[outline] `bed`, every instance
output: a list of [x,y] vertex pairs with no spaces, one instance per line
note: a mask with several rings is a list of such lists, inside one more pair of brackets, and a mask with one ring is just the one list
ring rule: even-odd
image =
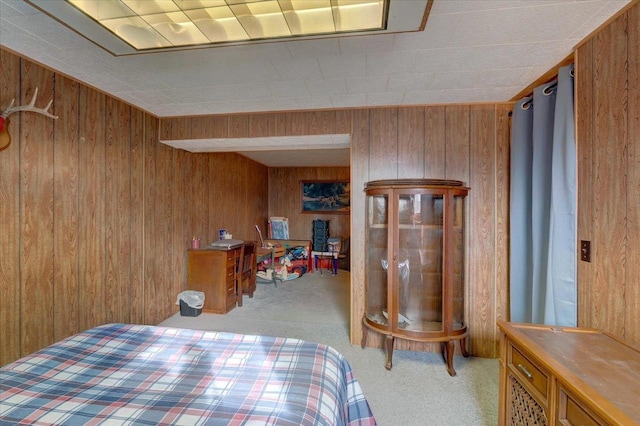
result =
[[70,424],[222,425],[231,424],[254,425],[374,425],[376,421],[346,359],[331,347],[296,339],[246,335],[128,324],[107,324],[80,333],[0,368],[0,424],[24,423],[37,425]]

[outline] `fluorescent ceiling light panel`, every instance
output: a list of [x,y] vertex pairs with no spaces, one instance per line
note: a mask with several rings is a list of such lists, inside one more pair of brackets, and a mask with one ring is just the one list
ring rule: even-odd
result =
[[137,50],[203,45],[245,40],[255,40],[361,31],[382,30],[386,25],[387,0],[64,0]]
[[295,39],[320,38],[415,31],[423,30],[432,0],[193,0],[25,0],[115,56],[170,50],[250,43],[258,41],[267,42]]

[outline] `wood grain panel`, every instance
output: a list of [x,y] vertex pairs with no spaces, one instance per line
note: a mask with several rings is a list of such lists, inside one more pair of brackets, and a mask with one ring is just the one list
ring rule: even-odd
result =
[[350,236],[350,220],[349,215],[335,214],[315,214],[301,213],[301,180],[350,180],[350,167],[321,167],[317,168],[311,167],[288,167],[286,168],[269,168],[269,216],[283,216],[289,219],[290,238],[295,239],[313,239],[313,220],[329,220],[329,230],[331,236],[340,236],[344,238]]
[[[228,133],[228,122],[227,117],[219,116],[202,116],[198,117],[193,117],[191,124],[191,137],[195,139],[206,138],[219,138],[227,137]],[[162,120],[163,123],[169,120]]]
[[130,107],[123,103],[112,98],[107,98],[106,105],[105,170],[105,240],[106,244],[105,275],[106,322],[130,322],[130,310],[131,244],[130,236],[131,232],[131,185],[130,155],[131,149],[130,142],[131,136]]
[[210,164],[210,168],[217,171],[216,177],[212,182],[214,188],[215,200],[212,201],[212,218],[213,234],[217,240],[217,234],[219,229],[225,229],[229,232],[233,233],[231,219],[236,214],[234,206],[227,202],[229,192],[231,188],[235,188],[234,183],[235,166],[232,153],[211,154],[215,162]]
[[[226,171],[223,167],[225,159],[225,154],[216,154],[208,154],[206,160],[208,164],[209,172],[207,176],[208,200],[208,210],[209,214],[207,235],[211,242],[218,239],[218,229],[227,227],[221,219],[227,213],[221,210],[225,207],[223,202],[226,189],[223,181],[226,177],[220,175]],[[221,138],[231,137],[229,131],[229,118],[225,116],[215,122],[210,130],[211,136]]]
[[[158,136],[159,140],[169,140],[171,136],[171,129],[172,125],[176,119],[172,118],[173,119],[165,119],[160,122],[160,126],[158,132]],[[194,118],[194,120],[198,120],[199,122],[199,118]]]
[[612,23],[594,38],[594,103],[596,107],[594,125],[594,187],[593,210],[594,218],[592,255],[594,272],[595,270],[592,297],[599,302],[593,305],[593,325],[610,331],[617,336],[624,336],[624,295],[626,263],[625,255],[626,235],[626,182],[620,175],[620,170],[627,170],[627,158],[626,154],[628,143],[626,109],[628,98],[626,87],[626,77],[619,74],[625,72],[626,66],[621,67],[619,62],[608,58],[627,58],[626,37],[621,37],[626,31],[626,17],[623,16]]
[[190,117],[180,117],[173,120],[169,129],[167,129],[169,132],[169,139],[191,139],[191,129],[193,126],[193,120],[196,118]]
[[[234,196],[217,200],[215,206],[225,205],[235,227],[253,235],[256,217],[266,218],[268,181],[267,168],[236,154],[224,156],[219,168],[211,168],[210,154],[183,154],[159,142],[160,120],[30,62],[22,72],[19,57],[0,49],[0,101],[13,97],[27,101],[36,86],[40,88],[39,104],[55,93],[54,111],[62,117],[57,121],[31,113],[8,124],[16,141],[0,154],[0,253],[0,362],[4,364],[76,331],[114,320],[122,320],[155,324],[176,312],[175,297],[186,286],[180,279],[182,264],[174,263],[174,259],[183,255],[194,228],[198,226],[208,233],[209,219],[219,212],[210,210],[209,183],[219,181],[221,176],[234,176]],[[163,129],[165,136],[170,137],[204,132],[215,137],[227,137],[229,116],[200,119],[186,118],[171,119]],[[176,169],[184,170],[185,180],[175,182]],[[276,122],[284,123],[284,115],[279,115]],[[184,210],[174,214],[177,205]],[[220,194],[230,191],[225,185]]]
[[[469,144],[469,158],[470,168],[469,185],[471,189],[467,199],[466,211],[468,228],[466,232],[467,268],[465,303],[470,336],[470,349],[472,353],[485,357],[496,357],[497,332],[493,326],[496,322],[495,311],[495,282],[496,234],[495,225],[496,211],[495,200],[496,196],[495,141],[495,106],[470,106],[470,133],[473,137]],[[473,294],[469,286],[473,282]]]
[[192,138],[191,134],[192,124],[194,120],[198,120],[200,118],[184,117],[178,117],[170,120],[163,120],[160,133],[161,140],[175,140],[183,138]]
[[424,164],[425,168],[423,173],[425,178],[441,179],[445,177],[446,140],[445,117],[445,107],[425,107],[425,133]]
[[[578,157],[577,172],[578,177],[577,194],[578,203],[577,210],[577,235],[578,243],[582,240],[593,242],[592,220],[593,208],[593,124],[594,120],[593,89],[593,73],[592,40],[580,46],[576,53],[575,73],[576,125],[577,157]],[[592,327],[592,299],[591,294],[593,283],[593,263],[579,260],[577,264],[577,274],[578,326],[585,327]]]
[[223,170],[222,165],[224,162],[224,154],[217,153],[213,154],[209,154],[207,158],[209,164],[210,176],[208,176],[208,181],[209,201],[208,199],[209,223],[208,235],[212,241],[217,240],[219,229],[226,227],[220,217],[225,214],[220,210],[225,207],[222,202],[224,194],[224,182],[221,182],[224,176],[218,176],[219,171]]
[[640,6],[637,5],[628,11],[628,91],[629,95],[628,106],[629,133],[628,138],[629,143],[628,148],[627,225],[627,265],[625,289],[625,303],[624,338],[633,345],[640,346],[640,284],[640,126],[640,24]]
[[246,198],[245,202],[247,215],[244,229],[240,230],[239,235],[241,239],[249,241],[259,241],[259,236],[253,225],[258,225],[263,232],[263,236],[266,236],[263,224],[265,223],[268,216],[268,199],[269,179],[268,168],[265,166],[247,159],[248,165],[245,169],[247,174],[246,179],[247,183]]
[[[243,191],[237,190],[230,190],[230,188],[241,189],[246,187],[245,182],[244,184],[242,170],[246,164],[242,161],[246,159],[238,154],[232,153],[229,158],[227,164],[230,168],[228,172],[231,179],[231,185],[227,187],[224,199],[227,202],[232,206],[238,206],[243,205],[245,199]],[[235,233],[240,232],[243,225],[243,216],[236,211],[228,213],[228,228],[230,233]]]
[[[365,283],[364,253],[366,253],[365,236],[365,197],[363,189],[366,182],[370,180],[369,160],[370,154],[370,110],[353,110],[353,131],[351,141],[351,229],[352,234],[350,255],[351,259],[351,311],[350,334],[352,344],[360,344],[362,337],[362,318],[364,314]],[[376,346],[380,344],[381,338],[373,333],[369,333],[370,337],[369,345]]]
[[336,134],[352,134],[352,110],[337,110],[335,113],[335,130],[334,130]]
[[470,142],[469,117],[469,106],[460,105],[445,107],[445,179],[459,180],[468,183],[469,177],[469,158]]
[[300,180],[307,179],[317,179],[315,168],[290,168],[278,168],[274,174],[269,173],[269,187],[271,192],[275,197],[275,202],[269,201],[269,217],[288,217],[290,227],[289,234],[291,239],[311,239],[311,220],[301,214],[301,193]]
[[208,177],[209,173],[209,163],[207,154],[196,154],[190,156],[191,164],[189,168],[191,172],[191,181],[189,199],[187,202],[187,211],[190,217],[190,225],[186,230],[201,239],[201,243],[206,242],[210,242],[208,234],[209,224],[208,226],[209,218],[207,206],[209,205]]
[[280,113],[275,113],[275,118],[274,116],[275,124],[275,132],[274,136],[282,136],[287,134],[287,128],[288,114]]
[[79,328],[82,330],[105,323],[106,319],[105,286],[105,184],[105,122],[106,100],[104,94],[80,85],[78,110],[81,111],[78,127],[79,135],[79,213],[79,278],[81,284],[79,288]]
[[131,167],[130,176],[131,198],[130,225],[130,233],[129,237],[130,251],[129,256],[131,267],[131,274],[128,285],[130,301],[129,306],[129,317],[131,322],[138,324],[144,323],[145,319],[144,309],[146,300],[145,295],[145,221],[146,207],[144,203],[145,197],[144,185],[145,159],[145,113],[132,107],[130,121],[131,125],[130,154]]
[[408,177],[420,178],[424,177],[425,161],[425,112],[424,108],[418,107],[412,108],[400,108],[398,111],[398,129],[397,133],[398,145],[398,171]]
[[[173,173],[169,185],[172,191],[171,198],[172,226],[171,243],[168,247],[171,257],[172,264],[169,285],[163,294],[162,305],[167,306],[164,315],[166,317],[176,312],[176,306],[170,307],[169,300],[176,298],[178,293],[185,288],[187,275],[186,265],[187,259],[187,252],[193,232],[187,228],[187,210],[190,206],[186,204],[189,191],[189,174],[190,162],[188,157],[192,154],[182,150],[173,149],[171,158]],[[177,136],[181,137],[185,133],[177,132]],[[188,129],[183,129],[186,134]]]
[[286,124],[285,135],[289,136],[304,135],[309,134],[309,125],[308,127],[309,114],[305,112],[292,112],[287,114],[286,115]]
[[369,180],[390,179],[398,178],[398,108],[381,108],[371,110],[369,124],[370,128],[369,133],[370,140],[369,144],[370,154],[369,158],[370,168]]
[[54,204],[54,286],[55,290],[54,311],[54,340],[58,341],[80,331],[78,325],[79,304],[78,297],[79,285],[78,268],[79,250],[78,252],[79,222],[78,196],[79,184],[78,105],[79,84],[57,74],[54,105],[55,113],[59,117],[54,123]]
[[[237,191],[235,199],[241,205],[247,206],[247,209],[242,209],[237,216],[237,221],[234,227],[234,238],[245,240],[249,240],[250,236],[248,233],[249,229],[245,228],[245,224],[250,223],[250,219],[251,213],[248,209],[250,205],[248,202],[248,190],[243,191]],[[245,157],[238,155],[237,158],[238,165],[237,163],[239,187],[248,188],[248,182],[249,170],[251,166],[251,161]]]
[[164,249],[156,251],[154,260],[156,269],[153,298],[157,304],[156,315],[152,322],[159,322],[174,312],[175,307],[168,307],[169,293],[173,294],[175,304],[174,282],[174,253],[173,249],[174,239],[174,219],[177,215],[173,213],[174,206],[173,197],[176,191],[174,180],[173,157],[174,149],[162,144],[156,144],[155,185],[155,235],[151,235],[150,243]]
[[[495,260],[495,313],[496,321],[509,321],[509,237],[510,191],[509,177],[510,171],[510,132],[511,122],[510,115],[514,104],[501,104],[496,107],[495,161],[496,165],[496,190],[495,223],[496,237]],[[469,300],[473,300],[476,296],[469,285]],[[496,351],[495,356],[499,356]]]
[[[20,150],[21,178],[20,183],[22,220],[21,265],[21,309],[25,314],[22,319],[22,354],[26,354],[42,348],[54,342],[53,308],[51,301],[55,297],[53,283],[53,120],[40,114],[20,114],[21,135]],[[23,61],[22,74],[22,97],[19,104],[27,104],[38,86],[40,102],[53,98],[54,74],[28,61]]]
[[[263,236],[268,239],[268,222],[267,224],[268,217],[275,216],[280,216],[280,214],[275,214],[279,209],[279,199],[283,192],[279,190],[277,184],[270,184],[268,187],[268,216],[265,220],[265,222],[259,224],[260,228],[265,232]],[[268,173],[268,178],[270,182],[279,182],[285,180],[282,176],[285,172],[285,168],[269,168]]]
[[322,134],[336,134],[336,129],[335,125],[336,123],[336,111],[316,111],[309,113],[309,127],[308,132],[313,135]]
[[[144,150],[143,191],[144,196],[143,205],[144,236],[146,247],[143,254],[144,272],[144,287],[142,292],[146,301],[154,300],[159,291],[161,276],[161,265],[165,250],[158,254],[156,247],[161,247],[162,238],[166,236],[161,234],[161,218],[160,213],[166,209],[160,207],[157,164],[157,150],[163,144],[157,143],[159,125],[157,120],[146,113],[143,118],[145,131],[143,137]],[[145,303],[143,310],[143,324],[156,324],[160,318],[160,308],[158,303]]]
[[249,118],[249,137],[258,137],[275,136],[277,133],[277,114],[252,114]]
[[[19,117],[15,115],[5,122],[12,139],[12,143],[0,153],[0,315],[0,366],[18,358],[21,353],[21,324],[22,320],[21,301],[20,256],[21,233],[20,208],[20,143],[21,138]],[[20,59],[16,56],[0,49],[0,102],[3,108],[12,99],[20,100]]]
[[229,118],[228,130],[230,138],[241,138],[248,137],[250,133],[249,130],[249,115],[230,115]]

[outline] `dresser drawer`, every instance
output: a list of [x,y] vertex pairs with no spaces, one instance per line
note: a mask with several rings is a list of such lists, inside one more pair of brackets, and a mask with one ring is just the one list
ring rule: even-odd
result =
[[561,387],[558,396],[558,420],[561,424],[566,425],[594,426],[609,425],[605,421],[586,407],[587,406],[574,396],[563,387]]
[[518,349],[511,345],[509,345],[509,357],[512,371],[520,380],[525,386],[534,388],[542,398],[542,403],[548,406],[549,388],[549,375],[541,368],[520,352]]

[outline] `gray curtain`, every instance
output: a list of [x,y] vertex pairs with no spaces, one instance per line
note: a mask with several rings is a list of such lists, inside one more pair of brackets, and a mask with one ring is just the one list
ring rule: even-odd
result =
[[576,239],[576,153],[574,131],[573,64],[559,69],[558,80],[535,88],[532,97],[524,98],[515,104],[512,119],[511,151],[510,262],[510,320],[515,322],[536,323],[555,325],[575,326],[577,321],[576,258],[577,254]]

